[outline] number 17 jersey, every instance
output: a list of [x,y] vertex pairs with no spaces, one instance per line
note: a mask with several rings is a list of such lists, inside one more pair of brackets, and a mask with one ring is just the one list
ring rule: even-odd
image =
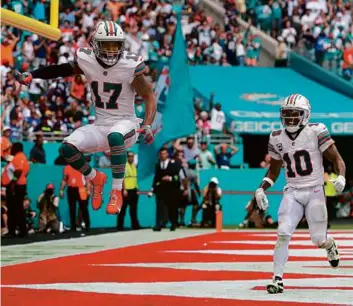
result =
[[95,102],[96,125],[111,125],[122,119],[136,120],[135,110],[134,106],[136,93],[134,89],[131,85],[135,77],[143,73],[145,69],[145,64],[142,57],[132,53],[124,51],[119,60],[114,66],[105,68],[98,62],[92,49],[86,48],[80,48],[77,52],[76,60],[78,65],[86,77],[91,89],[92,100]]
[[268,147],[268,151],[271,158],[283,161],[286,175],[287,186],[299,189],[321,185],[324,185],[324,172],[322,155],[325,150],[331,146],[334,142],[329,133],[325,125],[321,123],[315,123],[313,124],[309,124],[300,131],[296,138],[292,138],[290,134],[284,129],[273,131],[270,136]]

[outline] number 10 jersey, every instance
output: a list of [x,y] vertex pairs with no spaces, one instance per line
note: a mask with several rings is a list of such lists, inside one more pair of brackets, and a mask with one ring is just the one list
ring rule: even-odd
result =
[[296,138],[291,138],[291,135],[285,129],[277,130],[271,133],[268,146],[268,151],[271,157],[277,160],[283,160],[286,174],[287,185],[297,189],[310,187],[324,185],[324,172],[322,155],[324,151],[334,143],[325,125],[321,123],[315,123],[313,124],[309,124],[300,131]]
[[120,120],[128,119],[131,120],[136,120],[135,110],[134,106],[136,93],[131,84],[136,76],[142,74],[146,68],[142,57],[132,53],[124,51],[119,60],[114,66],[105,68],[98,63],[93,50],[86,48],[80,48],[77,52],[76,60],[79,67],[84,73],[91,88],[91,93],[95,106],[96,119],[95,124],[104,126],[113,124]]

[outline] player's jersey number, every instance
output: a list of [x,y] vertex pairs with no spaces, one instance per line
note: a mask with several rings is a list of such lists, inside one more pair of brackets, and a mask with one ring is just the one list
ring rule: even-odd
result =
[[[99,85],[98,81],[92,81],[91,84],[92,91],[95,97],[95,103],[96,107],[100,108],[113,109],[118,109],[118,105],[117,101],[121,93],[122,89],[122,84],[120,83],[112,83],[104,82],[103,85],[103,91],[107,93],[110,92],[111,94],[109,101],[102,101],[102,99],[99,94]],[[104,107],[104,104],[106,104],[106,107]]]
[[[287,168],[287,177],[289,178],[293,178],[297,176],[306,176],[310,175],[313,171],[312,163],[310,157],[310,153],[305,150],[298,150],[300,151],[296,151],[293,155],[293,158],[294,164],[288,153],[283,154],[283,160],[285,161]],[[304,166],[303,168],[302,161],[304,162]]]

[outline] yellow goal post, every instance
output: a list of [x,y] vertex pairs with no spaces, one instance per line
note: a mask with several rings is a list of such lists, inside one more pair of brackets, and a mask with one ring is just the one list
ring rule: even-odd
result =
[[1,8],[1,24],[7,25],[31,32],[49,39],[57,41],[61,38],[61,32],[59,28],[59,0],[50,0],[50,24],[47,24],[34,19],[14,12],[7,9]]

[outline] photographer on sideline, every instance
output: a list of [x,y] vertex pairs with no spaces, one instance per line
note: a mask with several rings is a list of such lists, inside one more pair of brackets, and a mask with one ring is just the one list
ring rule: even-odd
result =
[[53,233],[59,233],[60,223],[57,218],[56,211],[59,205],[59,197],[54,194],[54,190],[55,188],[53,184],[47,184],[46,188],[42,194],[38,197],[37,204],[38,208],[40,212],[39,228],[39,232],[45,232],[49,227]]
[[221,209],[220,200],[222,195],[222,191],[220,187],[218,186],[219,182],[217,178],[213,177],[210,181],[208,185],[204,188],[204,197],[202,205],[203,213],[202,222],[202,226],[205,227],[215,227],[215,221],[216,211],[222,210]]

